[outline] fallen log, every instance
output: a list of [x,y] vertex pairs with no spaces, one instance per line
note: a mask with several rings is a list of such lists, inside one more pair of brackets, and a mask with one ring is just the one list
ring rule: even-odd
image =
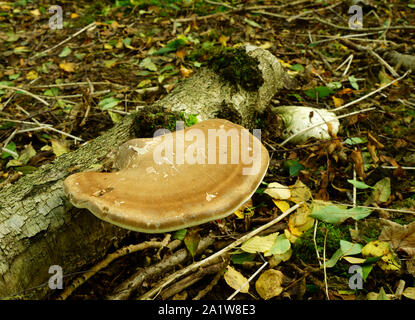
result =
[[244,47],[248,55],[257,61],[263,82],[257,90],[246,89],[239,83],[231,83],[210,68],[203,68],[193,76],[183,81],[167,95],[146,110],[126,116],[121,123],[116,125],[101,136],[87,143],[75,151],[60,156],[51,163],[43,166],[31,174],[23,177],[13,184],[6,185],[0,192],[0,298],[18,298],[43,299],[52,293],[47,283],[53,274],[49,272],[51,266],[60,266],[64,275],[83,270],[87,266],[99,261],[116,242],[127,236],[130,232],[100,220],[86,210],[72,207],[63,193],[63,180],[70,174],[78,171],[95,170],[106,167],[118,146],[129,139],[142,136],[143,132],[150,130],[143,125],[147,120],[144,112],[152,112],[149,110],[161,110],[186,114],[198,114],[199,120],[217,117],[222,117],[250,128],[254,128],[256,115],[263,112],[274,95],[281,89],[286,87],[290,80],[276,58],[266,50],[249,45]]

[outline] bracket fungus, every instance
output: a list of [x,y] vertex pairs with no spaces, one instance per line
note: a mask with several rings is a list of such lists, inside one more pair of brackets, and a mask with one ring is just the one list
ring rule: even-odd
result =
[[173,132],[151,138],[132,139],[120,146],[114,164],[115,172],[83,172],[72,174],[64,180],[65,193],[75,207],[88,209],[100,219],[124,228],[145,233],[161,233],[189,227],[225,217],[232,213],[251,197],[261,182],[267,170],[269,162],[268,152],[260,141],[260,131],[255,129],[252,135],[247,129],[226,120],[218,119],[210,119],[187,128]]

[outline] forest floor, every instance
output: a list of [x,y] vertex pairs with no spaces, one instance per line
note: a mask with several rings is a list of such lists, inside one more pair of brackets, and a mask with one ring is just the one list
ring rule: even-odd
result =
[[[261,272],[250,281],[249,293],[239,293],[235,299],[351,300],[364,299],[415,299],[415,108],[414,75],[406,72],[415,69],[415,6],[406,1],[355,1],[361,6],[363,29],[349,28],[349,21],[357,11],[349,12],[348,1],[230,1],[224,2],[193,0],[111,1],[62,1],[61,7],[55,8],[47,2],[21,0],[0,3],[0,189],[63,154],[75,150],[83,143],[99,136],[129,113],[142,109],[163,97],[180,81],[194,74],[208,62],[210,49],[250,43],[270,51],[292,75],[298,78],[298,88],[281,92],[272,100],[273,107],[298,105],[333,110],[349,103],[338,115],[359,111],[341,119],[340,131],[328,141],[311,140],[301,145],[281,145],[282,139],[264,127],[263,140],[271,155],[271,163],[263,184],[253,196],[251,208],[223,220],[202,225],[194,232],[173,234],[173,238],[184,240],[188,249],[212,229],[221,235],[213,251],[218,250],[241,235],[273,219],[288,207],[303,199],[309,203],[284,221],[271,233],[259,237],[249,250],[237,249],[216,274],[208,274],[195,283],[182,288],[169,298],[191,299],[204,290],[204,299],[226,299],[267,261],[276,272]],[[139,267],[144,269],[161,258],[153,248],[145,253],[132,253],[113,262],[73,292],[69,299],[102,299]],[[270,197],[265,188],[273,182],[308,191],[283,201]],[[331,216],[319,208],[317,200],[330,202]],[[163,235],[147,236],[142,239],[163,239]],[[134,243],[137,239],[128,238],[122,245]],[[141,294],[153,284],[144,283]],[[74,277],[66,277],[64,283],[69,284]],[[273,255],[263,256],[271,248]],[[274,283],[272,289],[263,283]],[[365,96],[380,88],[374,95]]]

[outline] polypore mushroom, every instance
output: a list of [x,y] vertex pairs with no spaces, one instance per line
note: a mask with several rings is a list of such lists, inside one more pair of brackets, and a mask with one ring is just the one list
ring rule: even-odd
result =
[[87,208],[100,219],[130,230],[148,233],[161,233],[189,227],[228,216],[250,198],[261,182],[267,170],[269,162],[268,152],[259,139],[240,126],[226,120],[213,119],[201,122],[188,128],[152,138],[130,140],[120,146],[118,154],[114,163],[118,171],[105,173],[99,172],[82,172],[71,175],[64,182],[64,190],[73,205],[80,208]]

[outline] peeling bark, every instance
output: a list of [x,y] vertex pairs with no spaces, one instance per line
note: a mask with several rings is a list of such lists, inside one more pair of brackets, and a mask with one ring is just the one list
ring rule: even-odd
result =
[[[88,143],[77,150],[61,156],[51,163],[43,166],[31,174],[23,177],[16,182],[0,190],[0,298],[15,298],[19,296],[35,299],[44,298],[52,292],[47,284],[50,277],[49,266],[60,265],[64,275],[85,269],[85,266],[94,263],[102,258],[117,239],[122,239],[130,232],[102,221],[98,219],[86,210],[77,209],[72,207],[63,193],[63,180],[72,172],[92,170],[94,165],[105,162],[107,156],[126,140],[134,137],[135,127],[140,125],[137,114],[132,114],[101,136]],[[275,57],[266,51],[249,45],[246,51],[258,58],[260,70],[263,72],[264,84],[258,91],[247,92],[226,82],[209,69],[204,69],[181,83],[163,99],[153,105],[173,111],[182,111],[188,114],[199,114],[200,120],[220,116],[252,128],[256,114],[263,111],[277,91],[286,85],[289,79]]]

